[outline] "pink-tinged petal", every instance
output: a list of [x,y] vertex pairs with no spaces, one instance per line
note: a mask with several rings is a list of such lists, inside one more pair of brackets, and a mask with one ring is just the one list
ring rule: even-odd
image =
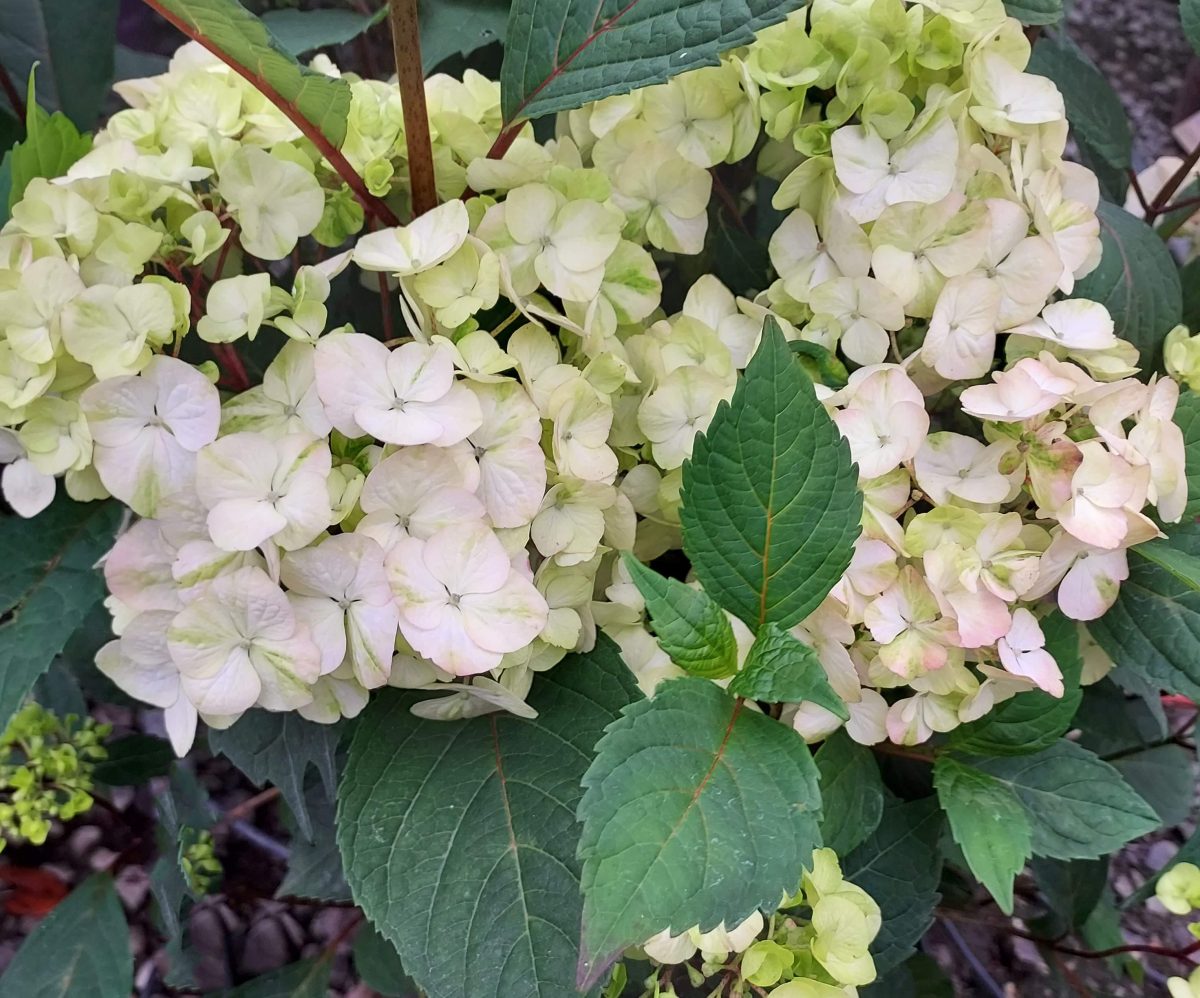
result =
[[516,651],[526,646],[542,631],[547,621],[549,610],[544,597],[529,581],[514,573],[500,589],[490,594],[464,596],[460,605],[466,632],[474,642],[487,650],[502,653]]
[[181,694],[175,702],[164,709],[164,725],[173,750],[178,758],[182,758],[188,753],[194,741],[197,726],[198,714],[196,708],[187,697]]
[[510,560],[503,546],[493,531],[481,524],[447,528],[433,535],[425,544],[424,563],[432,574],[445,585],[450,594],[461,597],[468,594],[493,593],[507,582],[510,571]]
[[142,430],[154,422],[157,397],[157,389],[153,382],[145,378],[129,375],[107,379],[92,385],[81,396],[80,403],[88,420],[89,428],[97,445],[118,447],[128,443]]
[[1111,550],[1120,546],[1127,532],[1127,521],[1123,510],[1097,506],[1085,496],[1078,495],[1059,510],[1057,516],[1062,527],[1078,539],[1093,546]]
[[320,674],[325,675],[332,672],[342,664],[347,652],[346,613],[336,601],[327,598],[298,595],[290,591],[287,596],[297,619],[306,625],[320,652]]
[[488,511],[478,497],[472,493],[459,489],[452,488],[423,497],[408,519],[408,532],[415,537],[424,539],[451,525],[463,525],[476,523],[483,520]]
[[153,611],[139,614],[126,627],[120,640],[105,646],[105,654],[97,656],[97,667],[122,690],[137,699],[158,707],[167,707],[179,697],[179,672],[171,658],[167,645],[167,631],[175,615],[169,611]]
[[395,403],[402,408],[362,406],[354,411],[354,417],[363,434],[372,436],[381,441],[402,446],[429,444],[438,439],[443,433],[443,426],[436,420],[437,412],[429,413],[423,403]]
[[1007,604],[988,590],[982,588],[974,593],[964,590],[947,593],[946,598],[954,610],[962,648],[977,648],[992,645],[1010,630],[1011,621]]
[[402,537],[387,554],[385,566],[392,591],[395,596],[402,621],[419,628],[436,627],[450,598],[445,585],[427,568],[424,557],[427,542],[410,537]]
[[137,611],[164,610],[177,611],[183,608],[171,570],[175,553],[165,540],[157,523],[150,520],[139,520],[117,538],[116,542],[104,561],[103,570],[108,591]]
[[410,342],[391,350],[387,363],[387,373],[396,397],[402,400],[428,403],[441,399],[450,389],[454,381],[453,354],[444,346]]
[[325,476],[314,473],[305,473],[295,476],[288,486],[286,494],[280,497],[274,504],[276,511],[286,519],[287,525],[274,539],[283,550],[293,550],[309,544],[330,525],[332,518],[328,487]]
[[227,551],[246,551],[257,547],[287,526],[287,519],[274,508],[273,504],[261,499],[230,499],[218,503],[208,514],[207,523],[213,542],[220,548]]
[[147,426],[121,447],[96,446],[93,452],[93,464],[105,488],[141,516],[153,517],[158,514],[160,503],[166,498],[190,487],[194,479],[197,460],[196,455],[184,449],[166,429]]
[[220,396],[215,386],[193,366],[172,357],[154,356],[141,375],[156,388],[156,413],[185,450],[196,451],[216,439],[220,424]]
[[480,492],[492,523],[499,528],[516,527],[531,522],[538,512],[546,491],[547,481],[544,452],[536,441],[517,438],[487,451],[480,461]]
[[318,393],[328,419],[339,432],[351,437],[363,436],[363,430],[355,420],[356,410],[388,407],[395,397],[388,375],[388,349],[379,341],[363,334],[334,334],[322,337],[317,341],[314,365]]
[[482,422],[482,414],[477,396],[462,384],[455,384],[445,396],[434,402],[420,403],[420,412],[427,418],[433,419],[441,428],[441,432],[432,442],[440,447],[448,447],[461,442],[478,429]]
[[5,499],[17,514],[26,518],[34,517],[51,504],[56,492],[56,479],[39,471],[32,462],[24,458],[20,458],[12,463],[5,466],[0,474],[0,489]]
[[336,601],[343,599],[354,581],[356,570],[355,561],[343,547],[342,540],[354,535],[340,535],[327,539],[318,546],[305,548],[287,553],[281,563],[281,581],[292,594],[313,597],[322,597]]
[[258,705],[269,710],[290,710],[309,704],[313,698],[311,686],[320,677],[321,653],[304,626],[300,625],[292,636],[283,640],[256,640],[250,649],[250,660],[261,681],[261,688],[257,701]]
[[367,476],[360,502],[364,513],[388,510],[398,513],[411,513],[422,497],[448,489],[461,489],[472,493],[479,484],[479,470],[473,458],[457,449],[447,449],[429,445],[408,447],[383,459]]
[[1059,607],[1067,617],[1075,620],[1086,621],[1097,619],[1109,610],[1118,596],[1121,582],[1128,578],[1129,572],[1126,550],[1119,549],[1111,552],[1092,551],[1083,553],[1068,570],[1060,583],[1057,596]]
[[222,648],[223,655],[216,654],[216,650],[205,659],[194,662],[187,658],[187,669],[173,647],[172,655],[180,665],[182,692],[202,713],[223,714],[237,714],[254,705],[261,691],[261,680],[252,665],[247,650],[239,646]]
[[413,648],[440,668],[457,676],[473,675],[489,671],[499,665],[502,658],[501,654],[488,651],[478,646],[466,633],[462,615],[456,607],[445,606],[436,627],[428,629],[418,628],[401,621],[401,630],[405,638]]
[[272,489],[272,479],[279,462],[278,443],[259,433],[236,433],[221,438],[201,450],[196,459],[197,474],[196,491],[203,504],[210,508],[223,499],[264,498]]
[[347,614],[346,623],[349,639],[349,660],[356,679],[365,689],[373,689],[385,684],[390,674],[400,611],[394,602],[390,601],[384,605],[371,605],[361,602],[352,604]]

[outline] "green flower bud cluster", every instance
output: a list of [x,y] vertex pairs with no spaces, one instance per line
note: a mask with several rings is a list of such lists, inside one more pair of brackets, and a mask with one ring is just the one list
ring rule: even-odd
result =
[[[856,998],[856,988],[875,980],[875,968],[868,950],[881,925],[880,908],[863,890],[845,880],[833,850],[814,850],[812,870],[805,872],[800,890],[766,920],[758,911],[729,930],[723,924],[706,933],[695,927],[676,936],[664,931],[647,942],[634,956],[645,956],[655,967],[646,980],[642,998],[669,998],[676,994],[673,982],[683,982],[681,973],[667,969],[680,965],[692,988],[734,998],[766,993],[775,998]],[[614,982],[625,979],[627,971],[622,967],[614,976]]]
[[14,717],[0,739],[0,852],[8,840],[29,842],[38,846],[45,842],[55,820],[66,821],[88,811],[92,806],[93,771],[96,763],[108,757],[102,742],[110,732],[110,726],[71,714],[61,718],[32,701]]
[[180,864],[192,893],[199,896],[211,893],[217,888],[223,875],[223,867],[215,852],[215,845],[211,831],[185,826],[181,831],[180,842]]

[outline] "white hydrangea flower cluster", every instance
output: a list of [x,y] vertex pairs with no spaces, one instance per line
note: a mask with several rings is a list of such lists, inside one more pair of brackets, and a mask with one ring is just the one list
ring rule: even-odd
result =
[[[0,235],[0,448],[5,499],[27,516],[51,502],[57,476],[79,500],[114,495],[139,516],[105,561],[117,634],[98,662],[130,694],[163,708],[178,752],[190,746],[198,717],[223,726],[254,705],[329,722],[361,711],[370,690],[386,683],[443,691],[416,709],[443,718],[503,709],[521,712],[533,675],[609,632],[646,688],[677,672],[646,629],[642,604],[615,554],[629,548],[645,561],[678,547],[682,465],[752,354],[768,312],[836,376],[842,357],[858,369],[822,391],[859,467],[867,506],[854,563],[829,598],[795,633],[817,649],[862,741],[919,742],[1024,689],[1062,690],[1036,614],[1054,589],[1066,614],[1088,620],[1109,607],[1126,572],[1125,549],[1157,533],[1143,508],[1177,520],[1186,491],[1173,381],[1133,381],[1135,354],[1101,306],[1068,296],[1099,256],[1095,177],[1062,159],[1066,130],[1061,97],[1049,81],[1024,73],[1030,46],[999,0],[819,0],[716,65],[560,116],[558,138],[539,145],[527,127],[498,159],[486,156],[500,131],[499,86],[475,74],[427,81],[441,206],[405,226],[373,229],[331,258],[290,270],[290,291],[271,281],[305,238],[338,249],[365,227],[362,205],[313,145],[254,88],[192,44],[180,50],[164,76],[119,85],[128,103],[63,179],[32,182]],[[754,300],[736,297],[713,275],[698,278],[673,315],[663,311],[661,266],[704,249],[715,167],[755,156],[759,172],[781,181],[772,203],[785,214],[768,247],[777,279]],[[354,101],[342,152],[376,196],[408,202],[403,125],[395,86],[349,78]],[[352,266],[369,289],[393,288],[405,322],[396,340],[329,325],[331,282]],[[255,387],[241,378],[237,349],[270,326],[287,338]],[[788,712],[805,737],[824,738],[839,722],[809,703]],[[192,329],[223,370],[178,359]]]

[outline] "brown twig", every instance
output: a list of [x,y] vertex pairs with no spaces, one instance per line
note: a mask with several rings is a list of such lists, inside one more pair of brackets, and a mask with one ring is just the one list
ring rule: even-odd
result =
[[11,77],[4,66],[0,63],[0,85],[18,120],[24,124],[26,117],[26,110],[25,105]]
[[350,188],[368,213],[388,226],[400,225],[398,218],[385,202],[370,193],[361,177],[341,152],[318,127],[303,114],[295,103],[285,98],[265,78],[239,63],[187,21],[166,8],[159,0],[141,0],[176,28],[208,50],[254,86],[291,121],[314,145],[330,165]]
[[383,272],[378,272],[378,281],[381,306],[382,338],[386,344],[393,339],[393,329],[391,303],[391,294],[388,284],[387,275]]
[[1048,947],[1058,953],[1088,959],[1101,959],[1124,954],[1146,954],[1181,960],[1193,965],[1198,962],[1191,956],[1200,950],[1200,940],[1184,948],[1175,948],[1153,944],[1128,944],[1100,950],[1090,950],[1067,946],[1037,936],[1012,927],[1007,930],[1011,934]]
[[250,797],[231,808],[222,815],[215,827],[220,827],[228,825],[251,814],[260,807],[278,798],[281,792],[278,787],[272,786]]
[[1148,224],[1152,224],[1155,219],[1167,210],[1171,199],[1182,185],[1200,160],[1200,144],[1198,144],[1160,190],[1148,208],[1146,220]]
[[437,206],[438,202],[420,48],[417,0],[389,0],[389,14],[394,54],[403,112],[413,215],[420,216]]
[[1143,217],[1147,216],[1150,211],[1150,207],[1141,186],[1136,170],[1131,167],[1126,170],[1127,177],[1137,200],[1143,212]]

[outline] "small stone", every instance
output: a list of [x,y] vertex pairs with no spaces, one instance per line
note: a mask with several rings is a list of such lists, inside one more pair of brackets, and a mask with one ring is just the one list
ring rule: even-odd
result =
[[150,889],[150,876],[145,868],[137,866],[127,866],[118,873],[115,878],[115,888],[123,904],[127,911],[133,912],[140,908],[145,900]]

